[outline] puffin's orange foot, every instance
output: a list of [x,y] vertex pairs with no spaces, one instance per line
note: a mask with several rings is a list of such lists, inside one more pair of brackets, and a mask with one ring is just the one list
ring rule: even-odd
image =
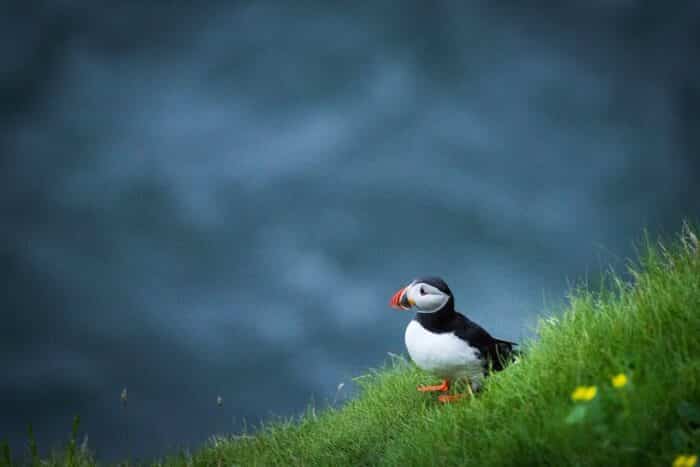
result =
[[417,390],[421,392],[433,392],[437,391],[441,392],[445,392],[449,390],[449,381],[444,379],[440,385],[424,386],[419,386],[418,385]]
[[452,395],[441,395],[438,397],[438,401],[442,403],[448,403],[456,401],[461,399],[470,397],[469,394],[456,394]]

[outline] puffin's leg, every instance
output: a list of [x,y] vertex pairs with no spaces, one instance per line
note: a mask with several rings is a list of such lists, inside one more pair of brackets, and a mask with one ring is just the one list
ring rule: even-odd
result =
[[468,378],[466,386],[468,392],[466,393],[450,395],[444,394],[439,396],[438,399],[439,402],[446,403],[452,402],[466,397],[473,398],[474,394],[472,390],[472,386],[471,382]]
[[471,396],[468,394],[455,394],[451,395],[443,394],[439,396],[438,397],[438,401],[442,403],[447,403],[462,399],[462,398],[469,397]]
[[448,379],[444,379],[440,385],[424,386],[419,386],[418,385],[417,390],[421,392],[433,392],[437,391],[441,392],[445,392],[449,390],[450,383]]

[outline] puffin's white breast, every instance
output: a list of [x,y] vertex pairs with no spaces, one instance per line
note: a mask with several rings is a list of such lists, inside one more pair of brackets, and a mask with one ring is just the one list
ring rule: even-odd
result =
[[427,330],[416,320],[412,320],[406,328],[405,337],[405,343],[411,359],[422,369],[444,378],[471,377],[480,377],[483,373],[483,367],[478,357],[479,353],[477,349],[468,345],[468,343],[456,336],[453,332],[441,333],[433,333]]

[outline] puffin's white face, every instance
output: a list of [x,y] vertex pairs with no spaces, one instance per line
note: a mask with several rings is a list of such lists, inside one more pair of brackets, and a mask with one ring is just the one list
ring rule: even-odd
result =
[[404,288],[395,293],[390,303],[392,307],[405,310],[413,310],[419,313],[433,313],[438,311],[449,301],[450,297],[448,294],[429,284],[415,281]]

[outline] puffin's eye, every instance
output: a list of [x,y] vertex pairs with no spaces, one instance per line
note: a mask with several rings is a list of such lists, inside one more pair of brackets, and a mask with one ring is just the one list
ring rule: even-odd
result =
[[425,295],[425,290],[422,286],[420,289],[420,295]]

